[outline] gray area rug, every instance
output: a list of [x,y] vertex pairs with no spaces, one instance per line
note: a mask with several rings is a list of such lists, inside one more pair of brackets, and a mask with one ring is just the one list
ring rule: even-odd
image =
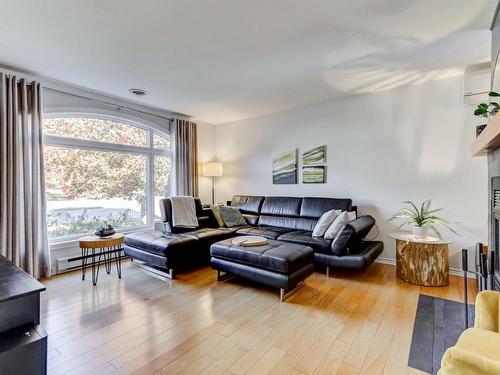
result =
[[[457,302],[420,294],[419,298],[413,331],[408,366],[433,374],[436,374],[440,367],[440,363],[442,356],[447,348],[453,346],[465,328],[465,317],[464,304]],[[470,304],[469,313],[469,327],[473,325],[474,307]]]

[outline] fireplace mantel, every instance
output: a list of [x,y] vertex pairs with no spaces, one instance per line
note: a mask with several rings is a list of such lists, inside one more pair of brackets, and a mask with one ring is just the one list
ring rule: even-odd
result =
[[472,156],[482,156],[486,155],[490,152],[500,147],[500,113],[497,113],[496,115],[489,119],[488,124],[486,127],[471,145]]

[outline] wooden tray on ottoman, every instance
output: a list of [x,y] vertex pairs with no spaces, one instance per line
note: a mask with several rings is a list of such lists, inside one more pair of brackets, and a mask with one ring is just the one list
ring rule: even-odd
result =
[[261,246],[265,245],[269,242],[268,241],[265,237],[257,236],[240,236],[232,239],[232,243],[235,245],[246,247],[257,246]]

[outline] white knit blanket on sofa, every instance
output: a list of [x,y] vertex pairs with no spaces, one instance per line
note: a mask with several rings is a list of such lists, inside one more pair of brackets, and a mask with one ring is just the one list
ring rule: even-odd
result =
[[173,227],[178,227],[195,228],[199,226],[197,218],[194,198],[190,196],[175,196],[170,198],[172,205],[172,223]]

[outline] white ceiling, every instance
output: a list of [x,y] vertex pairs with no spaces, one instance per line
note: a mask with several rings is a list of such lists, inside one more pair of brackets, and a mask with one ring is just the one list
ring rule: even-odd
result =
[[2,18],[0,25],[0,64],[126,98],[131,98],[127,90],[132,87],[146,89],[150,94],[139,101],[146,104],[187,114],[207,123],[222,123],[277,112],[362,93],[380,91],[403,85],[451,76],[462,72],[466,65],[488,61],[490,57],[491,34],[489,29],[498,0],[174,0],[3,0],[1,4]]

